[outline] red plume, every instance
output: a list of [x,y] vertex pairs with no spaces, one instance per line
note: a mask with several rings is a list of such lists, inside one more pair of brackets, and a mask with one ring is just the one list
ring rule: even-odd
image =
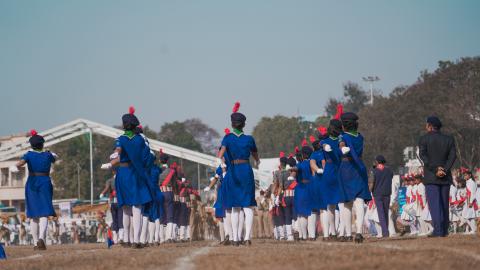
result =
[[291,152],[288,157],[291,158],[293,158],[293,154]]
[[143,129],[143,127],[141,124],[139,125],[138,126],[139,129]]
[[324,136],[325,135],[327,134],[327,128],[323,126],[321,126],[316,129],[319,131],[320,135]]
[[234,112],[232,113],[237,113],[239,110],[240,106],[240,102],[236,102],[234,106],[232,111]]
[[224,131],[225,135],[227,135],[231,133],[230,129],[229,128],[225,128]]
[[315,137],[311,135],[309,138],[310,142],[313,143],[316,141]]
[[308,146],[307,140],[305,139],[303,139],[302,144],[302,148],[304,146]]
[[130,106],[129,109],[129,114],[132,114],[132,116],[135,112],[135,108],[132,106]]
[[279,157],[281,158],[285,157],[285,153],[282,151],[281,153],[280,151]]
[[31,129],[33,130],[30,130],[30,135],[33,136],[37,135],[38,134],[36,130],[35,129]]
[[163,150],[164,149],[160,148],[159,153],[162,154],[163,154]]
[[298,146],[296,146],[295,149],[295,153],[299,153],[300,151]]
[[339,120],[340,118],[343,113],[343,106],[340,102],[338,105],[337,103],[337,110],[335,115],[334,118],[335,119]]

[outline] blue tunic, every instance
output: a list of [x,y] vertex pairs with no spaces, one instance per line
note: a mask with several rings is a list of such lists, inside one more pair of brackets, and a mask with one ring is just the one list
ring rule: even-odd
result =
[[307,159],[297,164],[297,186],[295,187],[294,204],[295,211],[297,216],[309,216],[314,208],[313,191],[313,177],[311,172],[310,163],[310,159]]
[[159,182],[159,176],[161,173],[161,168],[154,164],[149,170],[150,182],[150,186],[153,191],[153,200],[145,205],[144,211],[146,216],[148,216],[150,221],[153,222],[161,217],[162,217],[164,211],[163,206],[164,201],[162,192],[160,190],[158,180]]
[[129,162],[131,166],[125,167],[118,167],[115,181],[118,203],[119,207],[125,206],[142,205],[151,201],[153,192],[150,188],[150,177],[145,169],[150,161],[149,157],[150,153],[150,150],[141,136],[135,135],[131,138],[125,135],[122,135],[116,139],[116,146],[122,149],[120,156],[120,162],[124,163]]
[[340,190],[340,202],[349,202],[355,200],[355,198],[361,198],[367,201],[371,200],[371,195],[368,186],[368,177],[366,168],[361,158],[363,151],[363,137],[361,134],[355,135],[348,133],[343,133],[339,139],[344,142],[346,146],[350,148],[350,152],[342,156],[342,160],[340,164],[338,175]]
[[[227,210],[233,207],[245,207],[256,206],[255,195],[255,186],[253,170],[249,162],[238,164],[230,164],[227,168],[227,174],[223,182],[225,183],[224,203]],[[249,160],[251,152],[257,152],[255,141],[253,137],[244,134],[238,135],[231,133],[222,138],[222,146],[226,148],[226,153],[228,161],[243,160]]]
[[218,218],[224,218],[225,216],[224,199],[223,201],[225,187],[226,186],[221,183],[224,181],[223,176],[223,171],[221,167],[219,166],[216,170],[216,175],[218,175],[217,186],[217,195],[216,200],[213,206],[215,209],[215,217]]
[[26,214],[28,218],[37,218],[42,217],[55,216],[55,213],[52,202],[53,196],[53,187],[49,176],[32,176],[33,173],[50,173],[51,164],[55,162],[55,157],[49,152],[28,151],[22,158],[27,163],[29,174],[25,187],[26,209]]
[[[326,209],[326,204],[324,198],[323,193],[326,193],[326,191],[322,175],[315,172],[315,173],[312,177],[312,182],[313,180],[312,187],[313,185],[312,193],[313,205],[314,209],[318,210],[321,209]],[[319,168],[322,168],[322,162],[324,159],[324,155],[322,150],[318,150],[314,152],[313,152],[311,156],[311,160],[315,160],[316,164]]]
[[320,188],[322,200],[325,205],[336,205],[340,200],[338,176],[338,168],[340,165],[341,158],[341,153],[339,147],[339,140],[340,139],[336,138],[329,137],[321,141],[321,145],[327,144],[331,146],[332,151],[328,152],[323,151],[325,162],[324,172],[322,176],[321,183],[321,188]]

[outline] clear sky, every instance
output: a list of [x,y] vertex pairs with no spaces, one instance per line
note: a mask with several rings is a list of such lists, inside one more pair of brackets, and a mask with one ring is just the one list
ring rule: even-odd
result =
[[295,115],[298,109],[305,114],[321,114],[327,98],[342,96],[342,83],[351,80],[367,86],[360,78],[373,73],[382,79],[376,86],[387,95],[395,86],[414,83],[422,69],[434,70],[438,60],[453,60],[466,56],[480,56],[480,1],[403,0],[399,1],[282,1],[278,0],[214,1],[148,1],[88,0],[28,1],[0,0],[0,111],[3,120],[0,126],[0,136],[26,131],[32,128],[43,130],[80,117],[112,125],[120,124],[120,116],[133,104],[142,122],[158,130],[163,123],[195,117],[200,118],[220,131],[229,124],[229,115],[234,102],[240,100],[250,128],[263,116]]

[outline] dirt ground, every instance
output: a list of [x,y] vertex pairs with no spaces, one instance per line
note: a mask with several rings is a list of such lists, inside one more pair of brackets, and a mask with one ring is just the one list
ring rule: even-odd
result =
[[229,270],[242,269],[364,269],[426,269],[430,270],[439,269],[480,269],[480,238],[476,236],[462,236],[458,235],[445,238],[425,238],[411,239],[407,238],[383,240],[370,239],[360,245],[349,243],[325,242],[320,241],[295,243],[279,242],[271,240],[254,240],[251,247],[230,247],[219,246],[214,242],[196,242],[185,244],[169,244],[141,250],[126,249],[116,246],[109,251],[105,245],[95,244],[56,246],[49,246],[47,251],[41,252],[33,251],[32,247],[6,247],[8,260],[0,262],[0,269],[4,270],[69,269],[113,269],[117,270],[126,269],[225,269]]

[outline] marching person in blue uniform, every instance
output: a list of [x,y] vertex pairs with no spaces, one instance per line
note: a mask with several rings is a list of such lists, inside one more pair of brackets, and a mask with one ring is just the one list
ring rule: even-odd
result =
[[[102,169],[110,169],[114,166],[118,167],[115,181],[117,196],[119,207],[123,207],[124,242],[127,244],[133,242],[133,248],[142,248],[140,241],[140,237],[142,226],[142,206],[152,201],[152,192],[150,189],[150,180],[148,172],[146,170],[151,152],[143,137],[136,133],[136,127],[140,124],[138,118],[134,115],[135,109],[130,106],[129,113],[122,116],[122,121],[124,130],[124,134],[117,138],[115,152],[117,156],[108,163],[102,165]],[[130,226],[130,216],[132,216],[133,240],[129,238]]]
[[[233,132],[223,138],[221,149],[217,155],[221,160],[226,153],[231,164],[227,168],[227,174],[225,182],[226,188],[225,204],[227,208],[232,208],[231,220],[233,233],[232,237],[235,246],[239,246],[241,238],[240,232],[243,225],[239,223],[242,209],[245,214],[245,222],[246,230],[244,239],[247,245],[251,245],[251,233],[253,222],[253,209],[256,205],[255,196],[255,186],[253,170],[250,164],[250,157],[252,155],[258,166],[260,161],[258,156],[257,149],[254,138],[243,133],[243,129],[245,126],[246,118],[243,114],[238,112],[241,103],[236,102],[231,117]],[[218,162],[226,164],[221,161]]]
[[[296,165],[296,178],[297,184],[295,188],[294,206],[298,221],[300,239],[305,240],[309,239],[314,241],[316,228],[311,226],[312,222],[307,219],[312,219],[312,212],[314,209],[313,186],[313,179],[310,163],[310,157],[313,151],[309,146],[304,144],[301,150],[303,160]],[[314,226],[317,222],[313,222]]]
[[342,131],[342,124],[340,120],[336,119],[331,119],[327,131],[329,136],[325,138],[319,143],[322,145],[324,157],[324,169],[321,181],[322,185],[321,192],[324,204],[325,204],[326,208],[325,212],[321,220],[323,226],[324,240],[326,236],[330,240],[334,240],[337,238],[336,233],[337,224],[335,224],[335,211],[340,199],[339,196],[338,169],[340,162],[341,153],[339,147],[339,137]]
[[45,243],[48,225],[48,217],[56,215],[52,204],[53,188],[50,176],[51,165],[55,162],[57,156],[53,153],[48,151],[44,151],[44,138],[37,134],[36,130],[32,130],[29,140],[32,150],[28,151],[16,165],[11,167],[10,170],[13,173],[17,173],[19,167],[27,165],[29,174],[25,188],[25,193],[26,213],[27,217],[31,219],[31,232],[34,242],[34,250],[46,250]]
[[358,131],[358,116],[354,113],[348,112],[341,115],[342,126],[344,131],[340,138],[339,146],[342,153],[341,163],[339,169],[338,174],[340,190],[340,200],[344,205],[341,217],[343,223],[345,227],[347,240],[350,240],[351,236],[352,208],[355,208],[356,218],[356,229],[355,242],[359,243],[363,242],[363,235],[362,235],[365,210],[365,201],[371,200],[371,194],[368,185],[368,177],[366,168],[362,160],[364,138]]

